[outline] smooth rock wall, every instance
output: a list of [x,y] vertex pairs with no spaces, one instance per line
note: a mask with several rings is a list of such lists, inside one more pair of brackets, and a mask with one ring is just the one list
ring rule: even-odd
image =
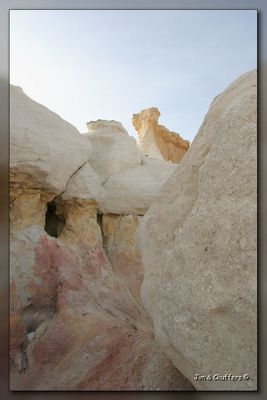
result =
[[[186,155],[163,187],[158,199],[152,205],[142,220],[138,234],[145,274],[141,293],[143,302],[154,323],[156,339],[173,362],[195,386],[199,390],[255,390],[257,386],[257,166],[257,71],[252,71],[239,77],[221,94],[214,99],[199,131]],[[231,374],[237,376],[250,375],[250,380],[194,380],[195,374],[207,376]]]

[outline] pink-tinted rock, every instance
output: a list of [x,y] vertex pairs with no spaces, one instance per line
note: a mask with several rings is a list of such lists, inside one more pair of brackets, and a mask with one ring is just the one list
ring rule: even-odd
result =
[[[143,161],[134,139],[130,138],[119,123],[98,121],[90,124],[89,137],[78,133],[76,129],[48,110],[30,99],[18,88],[12,88],[11,123],[10,222],[10,388],[14,390],[153,390],[192,389],[191,385],[160,350],[154,339],[153,325],[140,300],[140,289],[143,278],[140,256],[135,244],[135,233],[141,217],[135,215],[111,215],[97,216],[97,210],[102,212],[118,212],[124,214],[129,210],[129,199],[133,200],[130,210],[131,214],[142,214],[148,207],[158,191],[173,169],[168,163],[155,160]],[[119,185],[124,196],[118,210],[118,197],[111,193],[105,193],[101,183],[126,169],[135,169],[133,177],[133,186],[129,194],[126,174]],[[101,206],[105,197],[109,198],[104,211]],[[110,191],[112,182],[107,182]],[[91,155],[91,142],[94,150]],[[145,174],[145,179],[139,180]]]
[[[135,247],[135,231],[138,225],[138,217],[104,216],[99,226],[97,222],[96,206],[95,202],[82,201],[58,203],[58,209],[65,217],[66,223],[59,238],[52,238],[38,225],[21,224],[22,228],[12,233],[11,256],[12,301],[11,324],[11,390],[167,390],[192,389],[191,385],[160,350],[154,339],[153,326],[140,301],[139,292],[143,274],[138,251]],[[103,247],[102,234],[104,242],[105,252]]]

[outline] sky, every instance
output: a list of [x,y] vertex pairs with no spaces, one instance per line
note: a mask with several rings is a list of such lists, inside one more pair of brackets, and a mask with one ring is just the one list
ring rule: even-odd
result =
[[131,136],[138,137],[131,121],[133,114],[149,107],[158,107],[161,114],[159,123],[190,141],[194,138],[214,97],[224,90],[239,75],[257,67],[257,12],[253,10],[62,10],[10,10],[10,83],[21,87],[28,96],[47,107],[75,126],[82,133],[86,132],[86,122],[102,119],[120,121]]

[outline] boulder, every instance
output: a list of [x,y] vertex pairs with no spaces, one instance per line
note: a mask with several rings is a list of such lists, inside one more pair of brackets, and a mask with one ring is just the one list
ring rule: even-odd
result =
[[105,195],[105,193],[101,183],[100,179],[91,166],[89,162],[86,162],[70,179],[67,184],[65,192],[61,195],[62,199],[73,199],[94,200],[98,202],[102,201]]
[[[188,152],[164,186],[159,197],[152,205],[142,220],[138,233],[145,275],[141,293],[143,302],[154,323],[156,338],[164,351],[198,390],[256,390],[257,384],[257,232],[257,72],[253,71],[239,77],[221,94],[215,98]],[[200,379],[199,375],[206,377],[210,375],[212,379]]]
[[87,123],[88,132],[86,134],[90,141],[93,149],[91,158],[90,159],[90,163],[100,178],[101,182],[103,182],[112,175],[116,174],[127,168],[139,165],[141,165],[141,154],[137,147],[135,139],[129,135],[120,122],[114,121],[99,120],[97,121],[92,121]]
[[149,159],[144,157],[141,165],[136,167],[129,168],[107,179],[103,186],[105,190],[105,197],[99,204],[99,209],[101,213],[129,214],[140,215],[144,215],[147,210],[156,198],[161,188],[171,174],[175,169],[176,165],[169,163],[164,160]]
[[84,163],[90,158],[91,150],[91,146],[87,137],[80,134],[76,128],[42,105],[34,101],[27,96],[20,87],[10,85],[10,160],[11,176],[10,181],[12,186],[22,186],[44,188],[58,194],[65,190],[66,185],[71,175]]

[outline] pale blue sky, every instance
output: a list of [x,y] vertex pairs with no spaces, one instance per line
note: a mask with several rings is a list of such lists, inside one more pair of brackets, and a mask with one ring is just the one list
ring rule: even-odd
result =
[[157,106],[161,113],[159,122],[169,129],[178,132],[185,138],[191,141],[195,135],[214,97],[218,94],[239,75],[257,67],[257,13],[253,10],[228,10],[224,11],[180,10],[107,11],[79,10],[12,10],[10,14],[10,82],[23,88],[26,94],[46,106],[77,127],[80,132],[86,132],[86,121],[101,119],[112,119],[121,121],[130,134],[136,137],[131,121],[132,114],[148,107]]

